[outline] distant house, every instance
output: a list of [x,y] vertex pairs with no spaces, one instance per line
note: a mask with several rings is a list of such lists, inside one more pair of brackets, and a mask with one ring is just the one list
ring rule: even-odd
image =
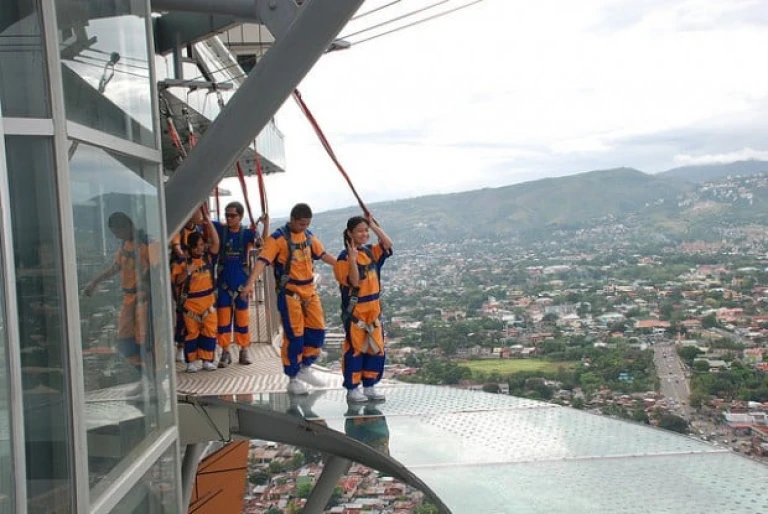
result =
[[634,327],[636,330],[647,331],[654,331],[654,329],[658,329],[667,330],[672,326],[670,322],[654,319],[646,319],[642,320],[636,320]]

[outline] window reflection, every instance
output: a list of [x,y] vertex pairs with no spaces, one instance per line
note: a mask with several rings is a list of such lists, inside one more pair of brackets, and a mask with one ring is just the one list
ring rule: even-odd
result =
[[147,44],[146,19],[148,15],[146,2],[95,2],[91,0],[72,0],[65,2],[57,2],[57,17],[60,36],[60,48],[67,119],[148,146],[155,146],[152,125],[151,91],[149,77],[149,54]]
[[43,46],[42,30],[38,0],[4,0],[0,12],[0,102],[3,106],[3,115],[10,117],[47,117],[49,110]]
[[19,320],[25,447],[27,471],[28,512],[33,513],[63,512],[71,502],[70,460],[67,442],[71,440],[65,395],[66,341],[62,320],[62,269],[57,210],[57,198],[51,139],[40,137],[24,137],[8,136],[6,140],[7,160]]
[[178,513],[178,507],[176,503],[176,490],[178,486],[175,479],[176,461],[173,449],[169,449],[128,493],[112,511],[112,514],[167,514]]
[[152,435],[172,423],[168,390],[170,366],[166,354],[170,353],[165,332],[169,326],[165,309],[167,283],[162,274],[161,260],[166,256],[160,245],[160,211],[157,186],[158,166],[88,145],[79,144],[70,162],[78,283],[82,293],[79,301],[88,424],[88,460],[92,482],[101,489],[152,442]]

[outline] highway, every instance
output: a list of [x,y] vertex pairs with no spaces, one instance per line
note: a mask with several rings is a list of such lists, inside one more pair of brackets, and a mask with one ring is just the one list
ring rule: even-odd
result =
[[676,351],[674,341],[659,341],[653,346],[654,352],[654,361],[660,381],[661,392],[667,401],[670,410],[679,413],[684,419],[690,419],[689,401],[690,389],[685,374],[685,368]]

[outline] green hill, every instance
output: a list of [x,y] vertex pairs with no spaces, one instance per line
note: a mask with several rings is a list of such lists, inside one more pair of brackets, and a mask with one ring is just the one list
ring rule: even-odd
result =
[[747,160],[721,164],[699,165],[674,168],[655,175],[663,178],[697,183],[701,183],[722,178],[729,176],[748,176],[763,172],[768,172],[768,162],[756,160]]
[[[442,195],[434,195],[370,205],[371,209],[396,239],[414,242],[463,240],[521,236],[558,229],[576,229],[594,225],[609,217],[620,217],[643,210],[664,211],[671,208],[676,197],[690,187],[684,184],[629,168],[620,168],[588,172],[559,178],[550,178],[509,186]],[[317,214],[312,227],[323,238],[339,238],[346,219],[359,211],[351,208]]]

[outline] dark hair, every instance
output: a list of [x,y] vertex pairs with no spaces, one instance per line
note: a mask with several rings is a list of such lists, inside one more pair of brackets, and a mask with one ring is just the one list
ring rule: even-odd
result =
[[311,219],[313,216],[310,206],[305,203],[296,204],[291,210],[290,215],[290,219]]
[[244,208],[243,204],[237,201],[233,201],[226,205],[225,210],[233,208],[235,209],[238,215],[241,219],[244,215]]
[[128,229],[133,229],[133,223],[129,217],[123,212],[119,211],[112,213],[108,219],[108,227],[113,230]]
[[202,233],[198,232],[194,232],[190,234],[189,234],[187,238],[187,248],[192,248],[196,247],[200,240],[204,240],[204,236]]
[[354,216],[349,218],[347,222],[346,230],[343,231],[343,241],[345,246],[351,242],[351,238],[348,233],[352,232],[360,223],[366,223],[364,224],[369,225],[368,221],[362,216]]

